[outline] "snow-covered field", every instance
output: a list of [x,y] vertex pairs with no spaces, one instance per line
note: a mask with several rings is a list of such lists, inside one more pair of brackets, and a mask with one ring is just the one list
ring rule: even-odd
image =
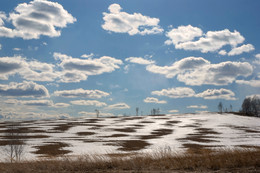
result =
[[[138,152],[150,152],[166,148],[170,148],[177,152],[183,152],[189,149],[204,148],[235,148],[233,147],[243,148],[260,147],[260,118],[239,116],[231,114],[203,113],[199,114],[170,115],[160,116],[125,117],[103,118],[89,118],[58,120],[53,120],[29,121],[21,122],[19,128],[20,132],[25,132],[20,134],[25,143],[24,155],[23,158],[28,160],[32,159],[36,159],[43,156],[61,156],[64,154],[68,156],[75,156],[87,154],[114,154]],[[5,152],[4,149],[9,139],[7,131],[9,123],[4,122],[0,124],[0,152]],[[5,160],[6,153],[1,153],[1,160]]]

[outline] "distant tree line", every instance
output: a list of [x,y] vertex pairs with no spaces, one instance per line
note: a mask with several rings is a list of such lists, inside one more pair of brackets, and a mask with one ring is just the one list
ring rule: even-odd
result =
[[233,110],[233,106],[230,104],[229,108],[223,106],[222,102],[219,102],[218,107],[218,111],[221,115],[223,112],[232,112]]
[[249,116],[256,116],[260,117],[260,98],[256,96],[252,96],[254,97],[249,97],[245,98],[242,104],[240,112]]

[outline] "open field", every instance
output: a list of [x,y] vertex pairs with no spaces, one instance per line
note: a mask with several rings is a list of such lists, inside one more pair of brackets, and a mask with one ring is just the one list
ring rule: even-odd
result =
[[[25,146],[23,158],[25,160],[37,159],[37,158],[66,156],[75,157],[86,154],[97,155],[113,155],[120,154],[127,155],[141,153],[150,153],[161,149],[168,148],[177,153],[191,152],[198,153],[203,149],[213,150],[220,149],[260,148],[260,118],[239,116],[232,114],[226,114],[206,113],[204,114],[194,114],[134,117],[90,118],[55,120],[28,121],[18,122],[19,126],[15,130],[21,140]],[[10,131],[11,122],[2,122],[0,125],[0,148],[6,148],[12,139]],[[1,157],[1,161],[5,161],[6,157]]]
[[[17,127],[13,128],[13,123],[9,122],[2,122],[0,125],[0,134],[1,162],[9,162],[6,151],[13,137],[10,133],[11,131],[19,134],[20,142],[25,146],[22,158],[23,163],[15,163],[17,168],[25,169],[25,165],[31,165],[26,172],[33,172],[29,168],[41,170],[43,165],[51,169],[57,163],[65,173],[67,169],[77,169],[72,172],[84,172],[82,169],[98,171],[103,168],[109,172],[118,170],[120,171],[128,170],[132,167],[135,171],[140,170],[144,171],[156,170],[158,165],[158,170],[213,170],[234,169],[239,166],[247,171],[259,171],[260,161],[260,118],[248,117],[229,114],[204,113],[204,114],[167,115],[130,117],[90,118],[55,120],[48,120],[16,122]],[[2,163],[2,169],[7,168],[9,163]],[[143,168],[147,161],[148,167]],[[66,162],[72,166],[68,167]]]

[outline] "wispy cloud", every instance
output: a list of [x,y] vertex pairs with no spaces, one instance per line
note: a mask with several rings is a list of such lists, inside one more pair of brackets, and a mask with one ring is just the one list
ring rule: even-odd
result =
[[105,108],[105,109],[116,110],[124,109],[128,109],[131,107],[125,103],[115,103],[117,104],[110,105]]
[[85,90],[81,88],[80,89],[70,90],[66,90],[56,91],[54,92],[54,96],[64,97],[73,98],[77,97],[94,98],[94,99],[99,98],[106,97],[110,95],[109,93],[99,90]]
[[106,103],[95,100],[74,100],[69,102],[72,104],[77,105],[92,106],[102,107],[108,105]]
[[192,109],[205,109],[209,108],[205,105],[189,105],[191,106],[187,106],[187,108]]

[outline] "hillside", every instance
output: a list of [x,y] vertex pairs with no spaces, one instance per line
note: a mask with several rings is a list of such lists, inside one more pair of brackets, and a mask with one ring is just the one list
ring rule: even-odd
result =
[[[24,121],[19,123],[18,129],[15,130],[19,136],[25,147],[22,159],[29,160],[45,157],[73,156],[77,157],[84,154],[99,155],[130,155],[134,153],[152,153],[159,150],[168,149],[177,153],[183,153],[187,151],[195,153],[199,153],[203,149],[213,150],[220,149],[260,148],[260,118],[239,116],[230,114],[202,113],[200,114],[168,115],[162,116],[122,117],[69,119],[59,120]],[[8,156],[5,150],[13,136],[9,134],[11,122],[3,122],[0,126],[0,145],[4,154],[1,156]],[[1,157],[2,162],[9,158],[7,157]]]

